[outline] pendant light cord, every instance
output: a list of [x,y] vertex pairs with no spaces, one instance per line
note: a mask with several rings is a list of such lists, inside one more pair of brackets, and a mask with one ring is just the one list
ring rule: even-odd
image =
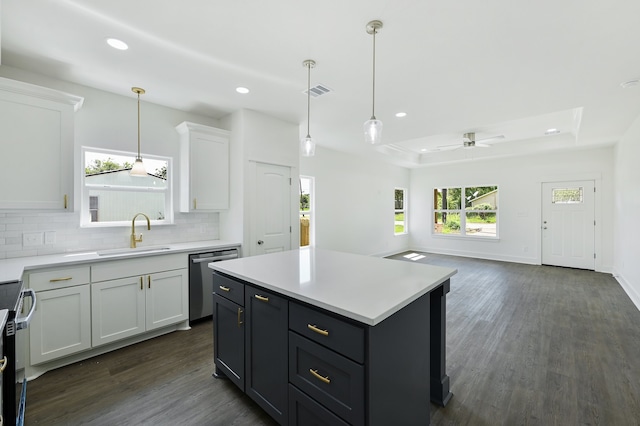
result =
[[139,91],[137,92],[138,98],[138,155],[137,159],[141,159],[140,150],[140,93]]
[[310,76],[311,62],[307,62],[308,74],[308,85],[307,96],[308,100],[307,105],[308,114],[307,133],[307,138],[310,138]]
[[375,57],[375,38],[377,31],[378,30],[374,27],[372,32],[373,36],[373,73],[372,94],[372,115],[371,119],[375,120],[375,62],[376,64]]

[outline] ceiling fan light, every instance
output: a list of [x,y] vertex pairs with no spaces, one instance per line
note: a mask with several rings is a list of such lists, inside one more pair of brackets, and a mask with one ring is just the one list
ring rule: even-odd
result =
[[366,142],[372,145],[380,144],[382,141],[382,137],[383,123],[379,120],[374,117],[365,122],[363,126],[365,137]]
[[315,155],[315,146],[316,146],[315,142],[311,136],[307,135],[305,138],[301,139],[300,145],[300,149],[302,156],[307,157],[311,157]]

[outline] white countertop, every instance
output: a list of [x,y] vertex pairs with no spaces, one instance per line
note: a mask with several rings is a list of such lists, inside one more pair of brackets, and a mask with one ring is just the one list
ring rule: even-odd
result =
[[312,248],[301,249],[211,263],[210,268],[295,299],[309,303],[368,325],[376,325],[385,319],[436,287],[458,272],[454,269],[398,260],[366,256]]
[[[25,270],[48,267],[67,266],[86,263],[93,263],[118,259],[122,259],[186,252],[197,252],[201,250],[218,249],[227,247],[240,246],[240,243],[221,240],[207,240],[194,242],[170,244],[166,244],[159,246],[147,246],[141,245],[135,249],[122,248],[122,250],[86,251],[74,253],[64,253],[40,256],[24,257],[0,260],[0,283],[20,281]],[[159,251],[151,251],[155,248],[167,248]],[[98,255],[102,252],[110,255]]]

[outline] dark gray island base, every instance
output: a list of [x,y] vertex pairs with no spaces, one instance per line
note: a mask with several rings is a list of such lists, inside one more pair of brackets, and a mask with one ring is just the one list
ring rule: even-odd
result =
[[214,270],[214,347],[215,377],[225,377],[231,380],[282,425],[430,425],[430,401],[443,406],[451,399],[445,360],[446,295],[451,287],[447,279],[376,325],[369,325],[220,272]]

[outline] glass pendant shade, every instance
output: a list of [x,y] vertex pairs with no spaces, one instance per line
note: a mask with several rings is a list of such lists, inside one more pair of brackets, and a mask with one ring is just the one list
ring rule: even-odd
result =
[[365,141],[373,146],[382,142],[382,136],[383,122],[373,117],[365,122],[363,126],[365,137]]
[[302,156],[309,157],[311,157],[315,155],[315,145],[316,147],[315,141],[310,137],[312,136],[308,135],[306,137],[302,139],[300,145],[300,149]]
[[130,176],[147,176],[147,173],[141,158],[137,158],[131,170],[130,171]]

